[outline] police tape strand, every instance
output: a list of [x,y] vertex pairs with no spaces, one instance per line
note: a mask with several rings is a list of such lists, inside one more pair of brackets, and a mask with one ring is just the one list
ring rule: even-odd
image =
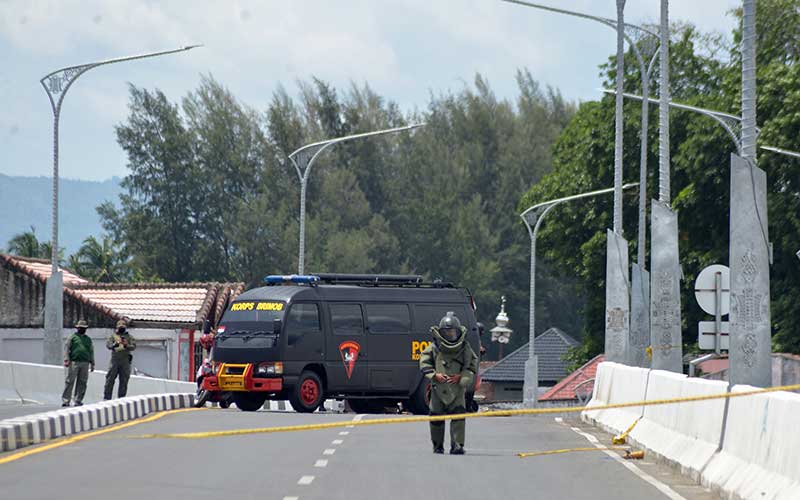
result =
[[578,413],[586,411],[600,411],[633,407],[639,407],[694,402],[751,396],[760,394],[783,391],[800,391],[800,384],[795,384],[733,393],[729,392],[708,395],[611,404],[591,407],[543,408],[501,410],[473,413],[393,418],[384,418],[355,421],[345,421],[311,424],[204,432],[148,434],[130,437],[134,438],[156,438],[197,439],[246,435],[331,429],[336,428],[442,421],[492,417]]
[[524,458],[549,455],[560,454],[575,452],[603,451],[612,450],[620,450],[630,452],[630,447],[624,446],[613,446],[611,447],[585,447],[553,450],[534,452],[525,452],[516,454],[521,458]]

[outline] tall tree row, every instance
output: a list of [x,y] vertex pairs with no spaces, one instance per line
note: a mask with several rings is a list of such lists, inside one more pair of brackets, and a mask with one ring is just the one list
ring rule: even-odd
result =
[[[516,210],[522,194],[551,170],[551,146],[574,115],[574,107],[552,89],[542,89],[528,71],[517,74],[519,94],[514,102],[498,99],[482,76],[459,92],[431,96],[426,109],[407,114],[366,85],[338,89],[319,79],[299,83],[296,97],[279,88],[267,103],[242,103],[210,75],[178,103],[170,102],[162,92],[130,86],[130,117],[116,128],[118,140],[128,157],[129,174],[124,180],[120,208],[107,204],[99,208],[106,230],[123,246],[140,276],[171,281],[212,280],[242,280],[254,286],[267,274],[296,272],[299,234],[299,180],[286,155],[308,142],[424,121],[426,126],[415,131],[342,143],[322,153],[311,171],[307,197],[306,269],[312,272],[415,273],[469,287],[477,297],[479,317],[491,327],[503,294],[508,297],[515,335],[512,347],[526,341],[529,239]],[[540,275],[541,325],[556,326],[575,334],[581,330],[580,303],[569,278],[544,264]]]

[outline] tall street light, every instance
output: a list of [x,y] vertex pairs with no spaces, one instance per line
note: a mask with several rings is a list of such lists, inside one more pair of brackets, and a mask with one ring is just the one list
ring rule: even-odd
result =
[[[639,199],[637,261],[632,267],[632,282],[630,328],[625,357],[626,362],[635,366],[645,366],[647,362],[645,351],[650,339],[650,276],[647,270],[646,261],[647,166],[649,115],[649,99],[642,101],[640,144],[640,182]],[[660,39],[659,34],[647,28],[623,22],[622,35],[632,49],[639,67],[643,95],[648,97],[650,90],[650,82],[658,55],[657,46]],[[594,21],[618,31],[617,20],[520,0],[503,0],[503,1],[537,9]],[[641,47],[634,40],[634,32],[645,36],[641,39],[648,42]],[[617,83],[621,87],[621,78]]]
[[[583,193],[540,203],[527,209],[520,215],[529,233],[531,244],[530,282],[529,305],[529,356],[525,366],[524,384],[523,389],[525,407],[531,408],[536,406],[537,400],[538,378],[538,360],[535,354],[534,340],[535,336],[535,281],[536,259],[536,241],[539,229],[546,215],[555,207],[566,202],[613,192],[615,188],[606,189]],[[627,189],[639,186],[639,182],[624,185],[621,189]]]
[[[714,120],[727,132],[735,146],[738,153],[741,154],[741,142],[740,138],[741,124],[742,117],[725,112],[694,106],[673,101],[669,101],[670,108],[693,112],[705,116]],[[772,146],[760,146],[757,148],[790,157],[800,158],[800,152],[785,149]],[[643,96],[624,92],[623,96],[627,99],[638,100],[642,100]],[[601,91],[608,94],[614,94],[617,92],[612,89],[602,89]],[[660,105],[660,100],[652,98],[648,100],[655,104]]]
[[350,135],[326,140],[306,145],[292,152],[288,157],[295,169],[299,179],[301,187],[300,208],[300,222],[298,274],[304,274],[305,232],[306,190],[311,168],[314,162],[322,152],[332,145],[356,139],[406,131],[426,125],[422,123],[400,127]]
[[48,96],[54,116],[53,129],[53,182],[52,205],[51,274],[47,281],[46,288],[44,348],[43,360],[45,364],[60,364],[63,356],[62,350],[63,306],[63,277],[58,268],[58,212],[59,190],[59,128],[61,107],[67,91],[80,76],[92,69],[101,66],[187,51],[202,45],[192,45],[177,49],[129,56],[62,68],[47,74],[40,81]]

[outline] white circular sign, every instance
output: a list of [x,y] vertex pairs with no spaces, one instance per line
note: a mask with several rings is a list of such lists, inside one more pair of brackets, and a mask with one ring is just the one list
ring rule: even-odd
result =
[[712,315],[716,314],[716,276],[718,272],[721,276],[721,302],[720,307],[722,316],[728,315],[730,308],[730,271],[727,266],[715,264],[707,267],[701,271],[696,280],[695,285],[695,295],[698,305],[706,312]]

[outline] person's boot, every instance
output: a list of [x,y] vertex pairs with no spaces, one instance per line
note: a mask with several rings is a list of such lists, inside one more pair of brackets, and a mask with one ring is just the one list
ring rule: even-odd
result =
[[443,446],[439,445],[438,446],[434,446],[433,451],[434,454],[442,454],[444,453],[444,449]]
[[463,455],[465,454],[465,450],[463,446],[461,445],[456,444],[451,446],[450,453],[452,455]]

